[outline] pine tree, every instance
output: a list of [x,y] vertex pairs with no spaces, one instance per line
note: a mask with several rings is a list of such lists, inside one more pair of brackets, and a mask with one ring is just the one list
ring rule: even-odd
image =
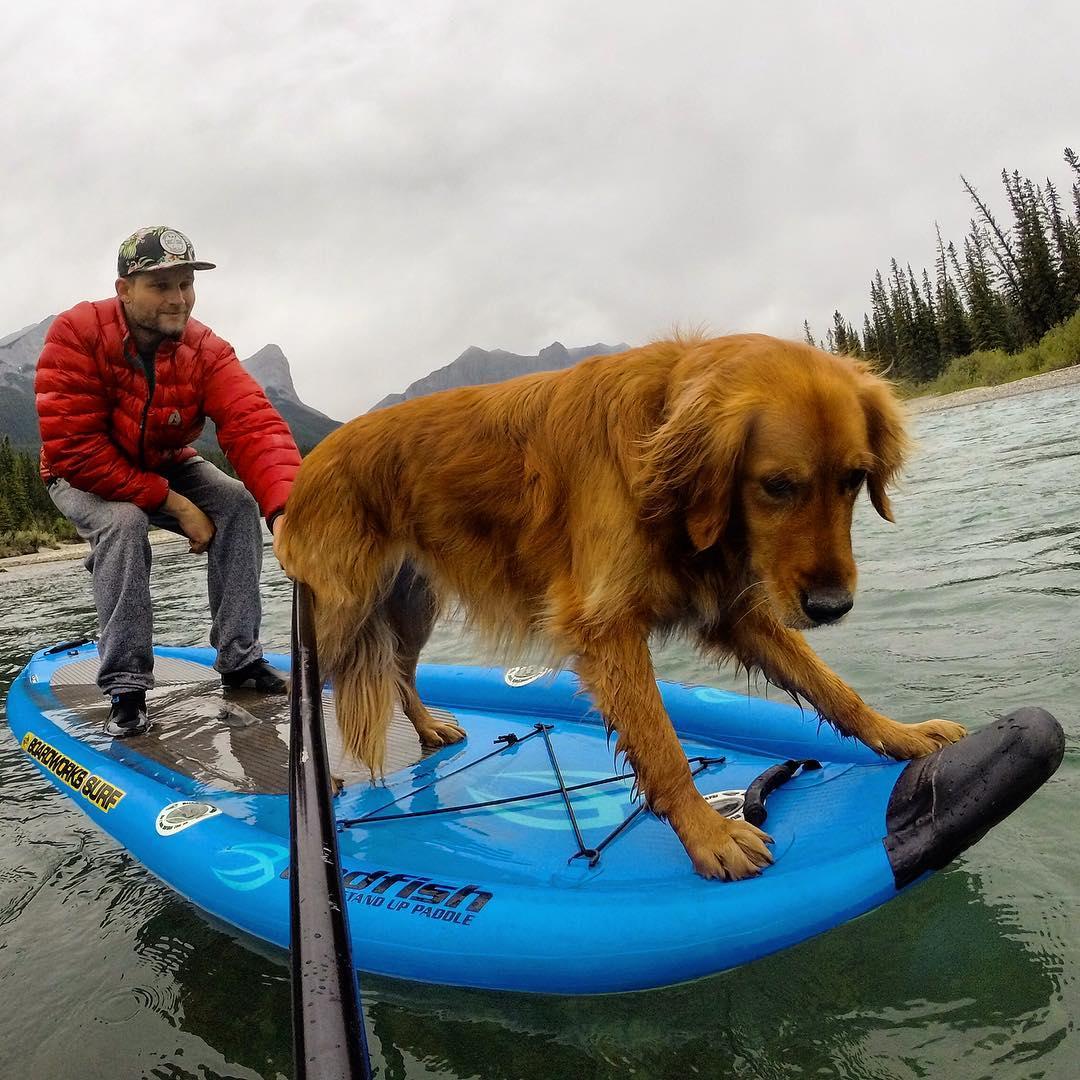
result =
[[36,458],[29,453],[17,451],[12,447],[8,437],[0,441],[0,494],[13,530],[29,528],[37,524],[45,525],[60,517],[41,481],[37,468]]
[[35,459],[29,453],[21,452],[16,457],[16,470],[17,480],[22,489],[31,517],[31,522],[46,524],[52,517],[54,507],[42,482]]
[[1004,349],[1011,352],[1017,345],[1019,338],[1014,328],[1015,322],[1008,304],[995,290],[992,273],[987,256],[988,239],[976,222],[971,221],[971,232],[964,242],[966,269],[962,277],[969,304],[970,321],[973,345],[977,349]]
[[1080,222],[1080,159],[1073,150],[1065,147],[1064,158],[1067,163],[1076,174],[1078,179],[1074,183],[1072,188],[1073,200],[1077,221]]
[[1010,176],[1003,171],[1002,177],[1016,221],[1013,231],[1017,239],[1016,247],[1020,301],[1019,307],[1025,322],[1025,344],[1036,341],[1065,317],[1060,294],[1060,284],[1048,237],[1048,215],[1041,190],[1015,171]]
[[[982,216],[986,232],[980,231],[980,250],[985,264],[985,256],[988,251],[998,266],[1001,280],[1010,305],[1019,312],[1022,302],[1022,292],[1019,280],[1017,258],[1010,241],[986,206],[966,179],[961,175],[961,180]],[[987,266],[987,277],[993,290],[995,283]],[[972,222],[973,232],[976,224]]]
[[864,356],[864,349],[858,333],[851,322],[848,321],[846,327],[847,351],[849,355],[860,358]]
[[873,319],[873,336],[875,344],[875,356],[887,369],[893,369],[899,360],[894,317],[882,278],[880,270],[877,270],[871,285],[871,299]]
[[847,326],[843,317],[839,311],[835,309],[833,319],[833,326],[829,332],[830,351],[839,354],[846,354],[848,350]]
[[866,356],[872,359],[880,361],[882,359],[880,355],[876,333],[868,315],[864,314],[863,325],[863,345]]
[[939,349],[943,365],[954,357],[965,355],[971,351],[971,334],[967,316],[956,286],[949,273],[949,265],[957,266],[955,246],[950,242],[947,248],[943,244],[939,226],[935,223],[938,255],[936,263],[937,280],[936,285],[935,304]]
[[1062,318],[1066,318],[1080,306],[1080,226],[1063,214],[1059,196],[1051,181],[1047,177],[1045,195],[1051,233],[1056,251],[1062,309]]
[[33,515],[21,483],[17,482],[17,477],[12,476],[11,481],[6,485],[3,494],[9,507],[15,530],[27,528],[32,523]]
[[917,361],[915,319],[910,300],[906,278],[900,272],[895,257],[891,262],[890,304],[892,312],[896,344],[896,361],[898,374],[907,379],[918,380],[920,366]]
[[930,381],[940,373],[941,361],[933,303],[928,274],[923,270],[923,286],[920,290],[910,264],[907,268],[907,283],[910,295],[912,346],[912,353],[910,362],[911,372],[918,381]]
[[13,481],[15,474],[15,455],[8,436],[4,436],[0,443],[0,488],[4,488]]

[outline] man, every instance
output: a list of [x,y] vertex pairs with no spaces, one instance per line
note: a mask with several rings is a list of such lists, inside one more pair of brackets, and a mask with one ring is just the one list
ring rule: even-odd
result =
[[[152,523],[185,534],[192,552],[208,554],[208,588],[217,668],[226,687],[248,686],[265,693],[284,693],[286,685],[264,659],[259,639],[262,542],[259,510],[276,536],[300,456],[287,425],[239,362],[231,346],[190,316],[195,299],[194,274],[215,266],[197,259],[191,241],[176,229],[156,225],[136,231],[120,246],[114,298],[80,304],[58,316],[49,329],[36,371],[35,392],[42,439],[41,472],[54,503],[92,546],[86,565],[91,574],[100,630],[98,686],[113,700],[105,730],[116,738],[141,734],[150,727],[144,695],[154,686],[148,528]],[[234,480],[197,455],[190,445],[199,435],[208,416],[216,425],[219,442],[243,483]]]

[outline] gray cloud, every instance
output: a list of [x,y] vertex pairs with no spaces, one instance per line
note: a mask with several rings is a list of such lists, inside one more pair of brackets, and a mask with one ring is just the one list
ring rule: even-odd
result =
[[931,262],[934,220],[959,241],[970,215],[960,171],[996,202],[1000,168],[1064,180],[1061,147],[1077,144],[1079,8],[1063,1],[1031,7],[999,3],[767,5],[719,3],[311,3],[193,2],[175,11],[57,1],[7,6],[0,16],[5,92],[0,128],[5,160],[0,189],[0,334],[111,289],[118,240],[137,226],[162,220],[184,229],[221,268],[200,278],[198,314],[246,355],[272,340],[287,351],[300,395],[333,416],[348,417],[475,344],[530,353],[548,342],[643,341],[681,323],[799,335],[804,317],[823,329],[836,305],[855,320],[866,306],[868,277],[893,255],[918,266]]

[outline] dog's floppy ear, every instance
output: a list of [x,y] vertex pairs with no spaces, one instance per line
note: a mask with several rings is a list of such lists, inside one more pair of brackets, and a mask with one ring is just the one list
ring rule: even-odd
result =
[[743,449],[748,438],[752,414],[741,401],[730,399],[720,402],[706,380],[700,380],[686,387],[678,396],[661,426],[644,440],[637,487],[644,518],[654,520],[681,514],[694,547],[700,552],[718,542],[729,521]]
[[867,481],[868,492],[872,503],[879,515],[890,522],[894,520],[890,503],[886,490],[901,469],[910,446],[910,441],[906,433],[903,411],[889,384],[863,367],[859,396],[864,411],[870,448],[875,460],[874,467],[869,471]]

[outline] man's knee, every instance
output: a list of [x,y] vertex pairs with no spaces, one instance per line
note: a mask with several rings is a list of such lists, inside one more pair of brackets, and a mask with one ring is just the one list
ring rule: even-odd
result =
[[217,495],[217,505],[216,512],[223,524],[228,521],[254,522],[257,526],[260,515],[258,504],[243,484],[230,478],[230,484],[222,486]]
[[105,535],[115,539],[128,539],[137,540],[146,538],[149,526],[149,520],[147,514],[133,503],[118,502],[111,504],[106,522],[99,530],[99,535]]
[[[135,567],[142,564],[149,570],[151,555],[148,537],[149,519],[146,513],[132,503],[106,503],[107,511],[99,514],[92,529],[87,533],[91,542],[91,552],[84,562],[85,569],[95,576],[103,558],[109,567],[123,566],[127,568],[124,572],[133,572]],[[106,572],[115,573],[114,568]]]

